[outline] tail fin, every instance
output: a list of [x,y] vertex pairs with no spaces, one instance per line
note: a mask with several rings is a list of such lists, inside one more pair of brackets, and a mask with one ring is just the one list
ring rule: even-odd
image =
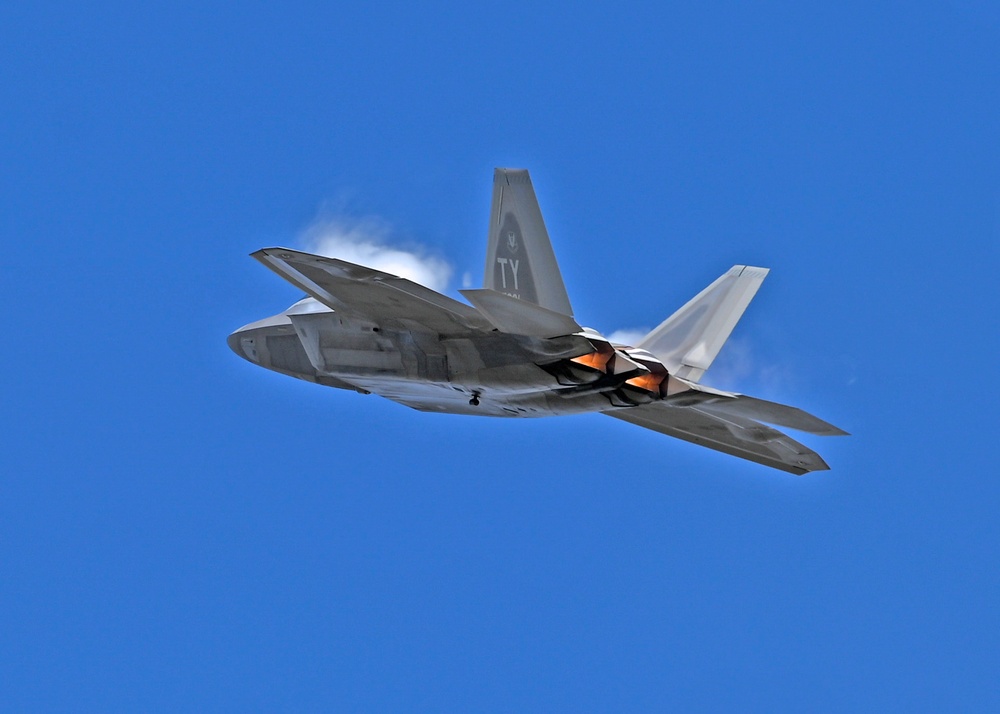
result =
[[527,169],[498,169],[495,173],[485,272],[484,287],[572,317],[572,310]]
[[714,360],[768,273],[769,269],[737,265],[733,267],[646,336],[636,347],[647,350],[660,358],[671,373],[688,380],[699,381]]

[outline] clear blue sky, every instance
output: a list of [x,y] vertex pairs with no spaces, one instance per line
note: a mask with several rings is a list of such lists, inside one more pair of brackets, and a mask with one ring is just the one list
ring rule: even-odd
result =
[[[997,327],[1000,220],[1000,11],[996,3],[650,3],[643,7],[571,3],[234,5],[204,3],[5,3],[0,10],[0,295],[5,316],[0,474],[0,709],[11,711],[983,711],[1000,709],[1000,624]],[[293,303],[300,294],[246,256],[263,245],[295,245],[321,214],[381,222],[391,243],[420,248],[453,266],[452,294],[467,271],[480,282],[493,167],[529,167],[579,320],[601,330],[653,326],[735,262],[772,268],[715,377],[719,385],[799,405],[854,433],[849,439],[810,439],[833,469],[799,479],[598,416],[516,421],[424,415],[381,399],[319,388],[258,369],[228,352],[227,333]]]

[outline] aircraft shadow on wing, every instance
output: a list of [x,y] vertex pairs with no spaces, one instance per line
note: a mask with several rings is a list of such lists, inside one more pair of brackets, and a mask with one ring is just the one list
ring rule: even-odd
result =
[[344,261],[282,248],[261,249],[252,256],[309,295],[282,313],[247,325],[229,336],[229,345],[238,355],[262,367],[327,386],[373,393],[422,411],[505,417],[531,417],[596,412],[797,475],[829,468],[819,455],[768,424],[820,435],[845,435],[843,431],[797,408],[707,387],[700,382],[767,275],[768,269],[735,265],[632,347],[615,343],[576,322],[527,170],[497,169],[495,173],[483,289],[460,291],[471,306],[400,277]]

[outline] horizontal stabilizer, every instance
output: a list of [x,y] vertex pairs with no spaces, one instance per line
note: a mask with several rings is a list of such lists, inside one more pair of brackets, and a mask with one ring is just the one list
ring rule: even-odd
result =
[[574,334],[582,329],[572,317],[489,289],[459,291],[502,333],[548,338]]
[[603,412],[608,415],[658,432],[764,465],[798,475],[830,468],[818,454],[779,431],[751,419],[733,415],[720,416],[706,411],[704,406],[684,407],[671,406],[663,402],[655,402],[646,405]]
[[716,357],[768,273],[769,269],[739,265],[733,267],[646,336],[636,347],[647,350],[661,359],[672,375],[698,382]]
[[744,417],[821,436],[833,436],[848,435],[847,432],[800,409],[793,407],[743,395],[739,395],[732,399],[725,399],[699,405],[699,409],[721,416],[732,415]]

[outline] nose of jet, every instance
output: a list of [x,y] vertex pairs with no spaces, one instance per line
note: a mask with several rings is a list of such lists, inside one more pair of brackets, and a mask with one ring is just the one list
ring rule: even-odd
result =
[[241,357],[259,365],[259,356],[257,350],[255,337],[253,335],[253,325],[248,325],[235,331],[228,336],[227,342],[231,350]]
[[294,333],[293,323],[287,315],[282,313],[246,325],[230,334],[227,339],[228,346],[239,356],[256,364],[267,366],[267,359],[262,363],[261,349],[267,355],[266,345],[262,342],[269,335]]

